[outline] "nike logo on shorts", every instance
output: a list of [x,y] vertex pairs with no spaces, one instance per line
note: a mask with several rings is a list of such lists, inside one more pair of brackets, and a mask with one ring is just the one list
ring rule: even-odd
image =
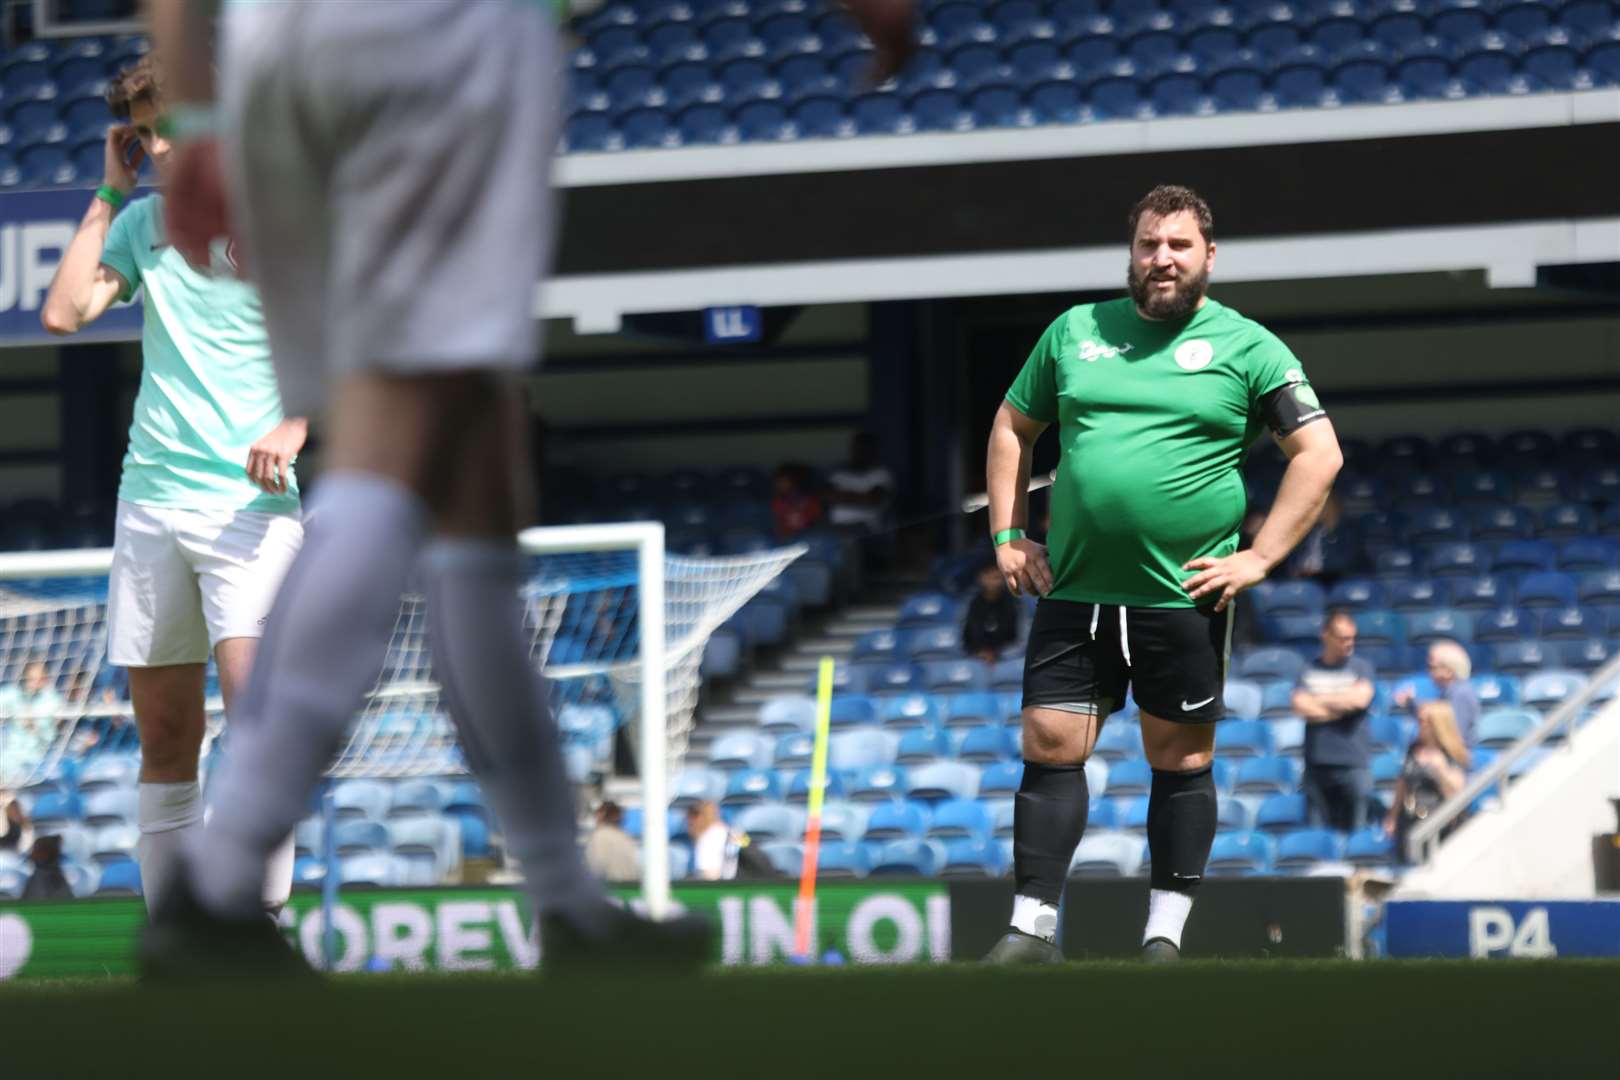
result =
[[1215,700],[1214,695],[1199,702],[1190,704],[1184,701],[1179,705],[1183,712],[1190,712],[1209,704]]

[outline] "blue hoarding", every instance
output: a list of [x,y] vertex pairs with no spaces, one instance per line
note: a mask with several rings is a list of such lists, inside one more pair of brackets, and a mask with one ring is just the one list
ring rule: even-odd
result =
[[1552,957],[1620,957],[1620,899],[1583,901],[1392,901],[1385,906],[1386,954],[1397,957],[1545,958]]
[[[40,310],[51,280],[82,219],[93,192],[88,189],[48,189],[0,194],[0,346],[53,340],[40,324]],[[139,294],[131,304],[114,306],[87,332],[84,337],[125,339],[139,337],[142,314]]]

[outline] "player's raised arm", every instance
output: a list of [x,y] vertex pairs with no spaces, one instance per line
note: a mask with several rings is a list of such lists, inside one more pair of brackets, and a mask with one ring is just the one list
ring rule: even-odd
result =
[[992,540],[996,543],[997,562],[1009,589],[1015,594],[1045,594],[1052,588],[1052,577],[1044,546],[1023,536],[1027,523],[1027,496],[1034,443],[1048,424],[1025,415],[1004,400],[994,418],[987,451],[986,484]]
[[102,261],[115,214],[136,186],[136,178],[145,154],[132,125],[120,124],[108,130],[104,150],[104,183],[96,192],[50,284],[41,313],[42,326],[51,334],[71,335],[97,320],[118,298],[131,290],[128,281]]

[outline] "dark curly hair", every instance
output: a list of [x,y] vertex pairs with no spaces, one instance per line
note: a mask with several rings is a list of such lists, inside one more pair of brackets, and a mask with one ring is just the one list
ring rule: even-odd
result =
[[1200,232],[1207,244],[1214,241],[1213,217],[1209,207],[1203,198],[1190,188],[1176,185],[1159,185],[1144,196],[1132,209],[1129,216],[1130,237],[1133,241],[1141,217],[1147,212],[1162,217],[1186,211],[1192,212],[1197,221]]
[[149,54],[130,66],[125,68],[110,80],[105,95],[105,100],[113,115],[122,121],[130,120],[132,103],[143,101],[161,106],[162,90],[158,69],[153,56]]

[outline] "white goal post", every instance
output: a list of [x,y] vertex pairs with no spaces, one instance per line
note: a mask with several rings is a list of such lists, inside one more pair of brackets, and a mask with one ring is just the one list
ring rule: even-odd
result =
[[[533,564],[523,592],[533,660],[548,680],[559,724],[566,708],[634,723],[642,794],[643,903],[654,918],[666,915],[670,905],[669,783],[684,754],[696,707],[703,650],[713,632],[806,550],[798,546],[717,557],[690,557],[667,554],[662,523],[634,522],[534,528],[520,534],[519,543]],[[0,554],[0,787],[21,788],[48,780],[85,748],[84,720],[128,721],[129,702],[96,696],[114,670],[106,664],[106,577],[113,561],[110,548],[67,551]],[[467,772],[432,674],[422,596],[406,593],[385,664],[328,773],[334,780],[453,776]],[[50,705],[18,709],[4,694],[32,663],[44,664]],[[217,717],[223,705],[215,696],[208,710]]]

